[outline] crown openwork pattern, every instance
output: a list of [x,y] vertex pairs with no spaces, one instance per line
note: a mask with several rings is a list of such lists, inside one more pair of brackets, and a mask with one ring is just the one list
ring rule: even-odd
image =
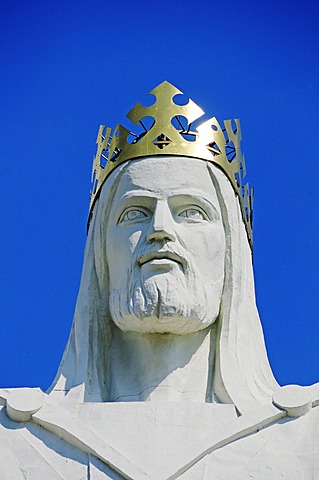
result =
[[[244,181],[246,173],[244,156],[241,151],[241,142],[242,138],[239,120],[225,120],[221,125],[214,116],[192,130],[192,123],[204,115],[204,111],[190,99],[187,104],[179,105],[177,95],[183,95],[181,91],[165,80],[149,93],[155,97],[155,102],[150,106],[144,107],[139,103],[127,114],[127,118],[142,129],[141,133],[133,133],[121,125],[117,125],[114,131],[104,125],[100,126],[97,137],[97,152],[93,161],[91,194],[90,203],[90,216],[105,180],[115,167],[128,160],[148,156],[166,155],[194,157],[212,162],[221,168],[230,181],[239,199],[243,218],[251,247],[252,245],[252,214],[253,192]],[[151,123],[148,127],[144,124],[151,119]]]

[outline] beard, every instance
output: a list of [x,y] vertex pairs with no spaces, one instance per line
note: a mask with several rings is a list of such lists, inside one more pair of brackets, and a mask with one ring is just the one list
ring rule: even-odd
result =
[[[158,270],[147,266],[139,267],[134,266],[128,273],[127,282],[119,288],[110,290],[110,310],[113,321],[121,330],[126,332],[188,334],[203,330],[214,322],[219,313],[222,289],[222,283],[215,284],[207,283],[191,260],[186,257],[187,266],[184,271],[180,264],[174,263],[164,270]],[[174,247],[174,253],[178,253]]]

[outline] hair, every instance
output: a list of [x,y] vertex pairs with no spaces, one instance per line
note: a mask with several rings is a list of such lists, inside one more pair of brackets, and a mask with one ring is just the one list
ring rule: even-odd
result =
[[[251,252],[238,200],[230,182],[221,169],[210,162],[206,162],[208,171],[219,200],[222,215],[226,241],[225,268],[225,279],[220,314],[213,327],[217,329],[217,340],[213,378],[208,382],[212,387],[211,396],[221,403],[233,403],[240,413],[257,405],[270,403],[274,389],[278,387],[270,368],[264,343],[263,334],[256,306]],[[101,190],[100,196],[95,206],[87,238],[81,282],[70,336],[55,379],[48,392],[56,404],[62,401],[65,406],[84,401],[102,402],[107,399],[105,371],[105,363],[112,338],[111,319],[108,302],[108,269],[106,258],[105,232],[111,204],[119,182],[128,164],[126,162],[116,168],[106,180]]]

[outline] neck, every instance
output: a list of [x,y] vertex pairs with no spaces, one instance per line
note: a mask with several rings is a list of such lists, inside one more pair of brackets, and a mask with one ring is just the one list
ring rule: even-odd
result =
[[124,333],[114,325],[113,339],[108,354],[107,367],[108,401],[167,401],[212,402],[212,384],[216,326],[188,335]]

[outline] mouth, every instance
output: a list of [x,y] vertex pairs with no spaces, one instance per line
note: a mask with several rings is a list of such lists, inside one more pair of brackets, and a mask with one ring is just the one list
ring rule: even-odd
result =
[[176,263],[180,265],[184,270],[185,266],[185,261],[183,258],[176,254],[171,252],[166,251],[164,252],[151,252],[141,256],[138,260],[139,265],[141,266],[147,263],[161,264],[170,263]]

